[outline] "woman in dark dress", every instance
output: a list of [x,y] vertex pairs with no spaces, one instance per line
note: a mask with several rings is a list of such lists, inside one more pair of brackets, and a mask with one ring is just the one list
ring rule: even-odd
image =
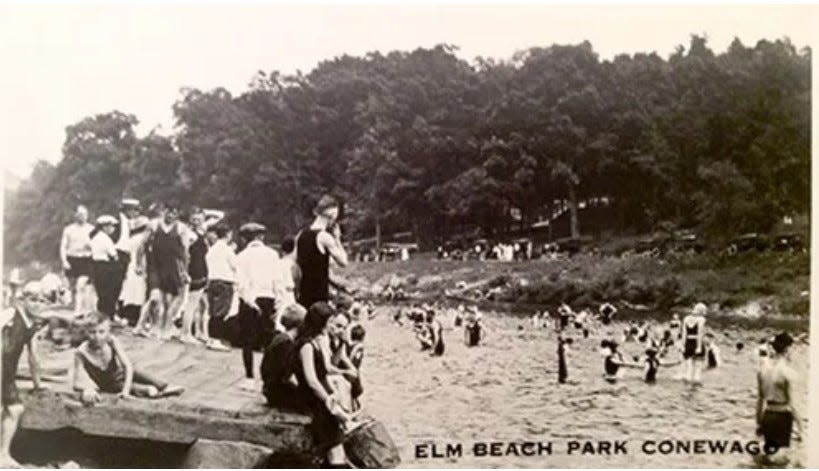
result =
[[348,418],[346,413],[340,408],[327,380],[327,370],[319,340],[334,312],[327,302],[315,302],[309,309],[295,341],[297,356],[295,360],[294,372],[298,382],[298,387],[312,418],[312,431],[315,445],[319,452],[325,453],[328,467],[346,468],[346,457],[343,446],[344,435],[342,427],[342,422]]

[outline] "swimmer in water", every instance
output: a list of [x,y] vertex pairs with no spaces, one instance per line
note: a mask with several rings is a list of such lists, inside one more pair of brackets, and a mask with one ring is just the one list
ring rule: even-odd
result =
[[648,348],[645,352],[645,357],[644,361],[645,365],[645,374],[644,379],[646,383],[652,384],[656,382],[656,378],[657,372],[660,366],[667,367],[675,366],[681,363],[681,359],[677,361],[669,362],[662,362],[658,357],[658,350],[654,348]]
[[483,320],[479,312],[475,311],[465,319],[464,330],[465,344],[469,347],[473,347],[478,345],[482,339],[484,330],[481,320]]
[[706,356],[705,347],[705,316],[707,313],[707,307],[702,303],[697,303],[694,307],[691,314],[685,317],[682,322],[683,344],[683,358],[685,359],[686,369],[685,379],[693,383],[701,383],[701,379],[702,363]]
[[620,367],[640,368],[640,364],[627,362],[622,354],[618,350],[618,346],[617,342],[610,340],[603,340],[601,343],[601,353],[604,358],[604,379],[611,384],[615,384],[618,378],[618,374]]
[[464,316],[465,314],[465,309],[463,304],[462,304],[460,305],[459,305],[454,317],[453,322],[454,327],[459,327],[462,325]]
[[568,346],[573,343],[573,339],[569,338],[564,338],[559,334],[558,339],[557,356],[558,354],[558,383],[565,384],[568,379],[568,373],[567,356]]
[[430,356],[443,356],[445,349],[443,337],[443,330],[440,322],[435,319],[435,310],[429,310],[425,319],[427,328],[429,332],[429,337],[431,344],[431,349]]
[[676,332],[676,336],[678,340],[682,338],[681,322],[678,314],[672,314],[672,318],[669,324],[669,328],[672,332]]
[[803,434],[803,426],[801,418],[794,406],[792,399],[794,395],[793,388],[798,375],[791,365],[790,358],[790,348],[793,343],[793,338],[787,333],[777,334],[770,345],[770,359],[760,369],[757,374],[758,390],[758,398],[756,408],[757,434],[764,437],[765,448],[780,450],[766,458],[779,464],[780,460],[788,461],[787,450],[790,446],[794,424],[797,431],[795,438],[800,441]]
[[598,310],[598,318],[603,325],[609,325],[617,311],[617,309],[610,303],[606,302],[601,305]]
[[633,342],[636,338],[640,331],[638,325],[633,321],[629,321],[628,325],[624,331],[623,343]]
[[561,331],[567,328],[571,319],[574,317],[574,313],[571,308],[571,307],[564,303],[563,302],[557,310],[559,318],[559,327],[555,330]]

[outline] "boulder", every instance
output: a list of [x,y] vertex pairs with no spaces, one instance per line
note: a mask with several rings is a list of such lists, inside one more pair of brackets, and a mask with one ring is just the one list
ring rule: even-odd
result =
[[219,441],[204,439],[199,439],[189,448],[180,468],[191,469],[213,469],[217,468],[240,469],[260,468],[265,467],[267,462],[272,458],[273,451],[269,448],[244,442],[224,441]]

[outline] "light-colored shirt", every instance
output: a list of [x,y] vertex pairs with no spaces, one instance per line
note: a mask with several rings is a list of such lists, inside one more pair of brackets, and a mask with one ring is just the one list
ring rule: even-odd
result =
[[235,282],[236,278],[236,272],[237,256],[233,250],[224,239],[219,239],[210,247],[207,253],[206,258],[209,279],[231,282]]
[[117,259],[117,252],[116,247],[109,235],[103,231],[99,231],[91,241],[91,254],[94,261],[112,261]]
[[277,279],[274,286],[277,304],[283,308],[296,303],[295,294],[295,281],[293,277],[293,266],[296,262],[294,258],[290,257],[283,257],[276,264],[276,269]]
[[259,297],[275,298],[275,286],[279,277],[276,269],[279,259],[278,253],[258,240],[253,240],[237,256],[237,263],[236,278],[239,295],[243,300],[252,302]]
[[62,235],[61,249],[64,256],[79,257],[89,257],[91,254],[91,239],[90,234],[95,226],[88,223],[81,224],[73,223],[64,228]]
[[123,213],[119,213],[119,237],[116,243],[116,248],[120,250],[127,250],[126,246],[127,246],[130,239],[130,219]]

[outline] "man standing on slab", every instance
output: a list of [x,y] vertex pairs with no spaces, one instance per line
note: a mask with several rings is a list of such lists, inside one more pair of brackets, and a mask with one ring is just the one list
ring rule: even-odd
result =
[[[316,301],[330,301],[329,288],[331,283],[329,271],[329,261],[331,257],[339,266],[344,267],[348,264],[348,256],[341,242],[341,231],[337,221],[339,216],[340,206],[338,201],[332,196],[326,195],[320,199],[313,212],[315,219],[309,227],[301,231],[297,237],[296,248],[297,253],[296,258],[302,274],[298,290],[299,297],[298,302],[307,309]],[[343,289],[335,283],[336,287]]]

